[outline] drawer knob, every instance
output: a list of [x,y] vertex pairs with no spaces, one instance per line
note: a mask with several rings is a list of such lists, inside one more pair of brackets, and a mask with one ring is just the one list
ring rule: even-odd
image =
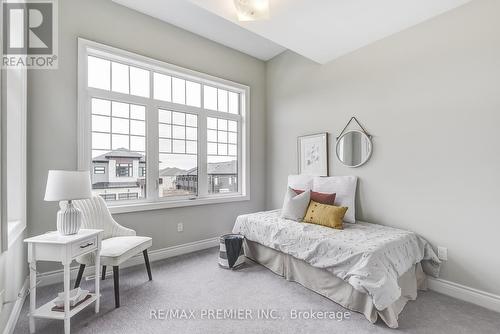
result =
[[93,245],[93,244],[94,243],[90,242],[84,245],[80,245],[80,247],[81,249],[86,248]]

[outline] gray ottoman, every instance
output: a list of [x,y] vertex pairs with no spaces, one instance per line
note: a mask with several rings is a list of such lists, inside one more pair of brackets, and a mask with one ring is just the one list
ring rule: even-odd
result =
[[243,254],[243,244],[244,236],[237,234],[227,234],[220,237],[219,265],[224,268],[229,269],[233,269],[244,263],[245,258]]

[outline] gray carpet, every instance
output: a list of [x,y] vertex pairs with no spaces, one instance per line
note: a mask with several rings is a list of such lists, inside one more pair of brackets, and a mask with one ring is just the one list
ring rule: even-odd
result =
[[[163,333],[348,333],[397,333],[380,322],[374,325],[370,323],[360,314],[352,312],[350,319],[341,321],[333,320],[290,320],[290,310],[348,311],[329,300],[304,288],[298,284],[287,281],[258,264],[250,263],[238,271],[230,271],[219,268],[217,264],[218,249],[212,249],[152,263],[153,282],[147,281],[146,269],[142,265],[121,271],[121,308],[114,309],[113,284],[111,277],[102,283],[101,311],[97,316],[91,307],[72,318],[72,333]],[[483,334],[500,332],[500,314],[430,291],[421,293],[417,300],[408,304],[400,317],[399,333],[454,333],[478,333]],[[276,320],[200,320],[202,310],[213,309],[250,309],[253,315],[260,309],[274,309],[281,316]],[[156,309],[190,309],[195,311],[196,320],[150,320],[150,311]],[[37,319],[37,332],[50,334],[63,333],[63,321]],[[40,303],[49,300],[62,289],[61,284],[38,289],[38,299]],[[14,333],[29,333],[27,316],[28,306],[26,301]],[[82,287],[92,287],[91,281],[83,280]]]

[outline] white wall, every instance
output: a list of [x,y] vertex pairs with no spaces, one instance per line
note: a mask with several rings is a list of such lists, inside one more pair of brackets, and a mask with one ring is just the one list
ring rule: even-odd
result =
[[[267,125],[267,188],[269,209],[280,207],[288,173],[296,173],[296,138],[301,135],[326,131],[331,134],[330,159],[330,175],[356,175],[360,177],[357,213],[359,219],[417,231],[434,245],[448,246],[450,260],[443,265],[442,278],[500,295],[499,225],[500,209],[500,21],[500,0],[480,0],[467,5],[322,66],[288,51],[267,63],[268,90]],[[357,169],[342,167],[334,156],[334,138],[354,114],[374,137],[374,153],[367,165]]]
[[[264,207],[264,172],[265,66],[263,62],[160,21],[118,5],[110,1],[94,0],[59,0],[59,69],[30,71],[28,79],[29,102],[28,107],[28,134],[29,233],[33,235],[56,229],[55,220],[57,204],[42,201],[48,169],[77,169],[77,38],[82,37],[177,65],[248,85],[251,89],[251,201],[173,209],[116,215],[118,222],[137,231],[139,235],[153,236],[153,250],[218,236],[231,230],[235,218],[238,214],[260,210]],[[53,265],[40,265],[40,271],[56,269]],[[178,222],[184,222],[184,232],[177,233]]]

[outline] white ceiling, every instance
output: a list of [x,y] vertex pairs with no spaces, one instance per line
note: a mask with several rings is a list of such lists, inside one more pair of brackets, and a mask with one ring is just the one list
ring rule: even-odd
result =
[[323,64],[355,50],[441,14],[464,4],[472,0],[296,0],[270,0],[271,20],[238,22],[232,0],[112,0],[126,6],[170,23],[263,60],[267,60],[287,49],[319,63]]
[[263,60],[268,60],[279,54],[285,50],[285,48],[262,37],[202,8],[188,0],[111,0],[117,3],[164,21],[229,47]]

